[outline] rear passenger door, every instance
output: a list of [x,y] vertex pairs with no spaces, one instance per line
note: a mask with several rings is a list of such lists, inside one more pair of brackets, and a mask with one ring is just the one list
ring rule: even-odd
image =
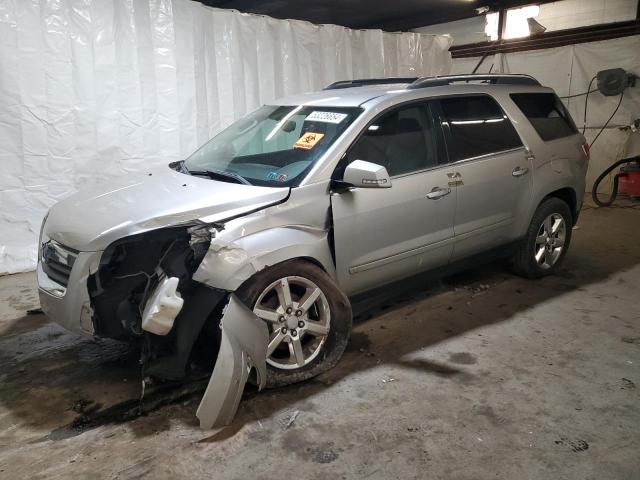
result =
[[494,98],[488,95],[464,95],[440,99],[438,103],[441,120],[445,134],[450,162],[448,172],[451,182],[457,186],[457,202],[454,223],[454,245],[453,260],[459,259],[513,241],[517,235],[515,218],[527,211],[531,196],[531,166],[521,139],[507,116]]

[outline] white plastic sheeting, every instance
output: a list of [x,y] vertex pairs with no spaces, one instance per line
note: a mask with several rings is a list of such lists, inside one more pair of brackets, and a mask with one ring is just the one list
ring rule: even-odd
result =
[[42,218],[50,204],[78,189],[115,177],[185,157],[219,130],[247,112],[282,95],[320,89],[335,80],[387,76],[448,74],[450,69],[449,38],[413,33],[386,33],[376,30],[353,30],[331,25],[318,26],[298,21],[284,21],[211,8],[186,0],[0,0],[0,273],[23,271],[35,268],[37,236]]
[[[640,35],[611,40],[573,45],[550,49],[496,55],[486,58],[477,73],[495,72],[531,74],[544,85],[554,88],[559,96],[566,97],[586,92],[590,81],[597,72],[601,70],[619,67],[640,76]],[[618,159],[640,154],[640,133],[625,129],[610,128],[606,130],[595,143],[591,152],[591,160],[587,176],[587,189],[590,191],[596,177],[607,167]],[[619,96],[606,97],[597,92],[589,95],[586,137],[590,143],[612,114],[619,100]],[[640,118],[640,81],[637,86],[626,90],[621,107],[611,121],[610,126],[629,126],[633,120]],[[585,96],[563,99],[580,130],[583,125]],[[453,60],[452,74],[470,73],[479,62],[479,58],[466,58]],[[609,191],[610,184],[604,181],[601,185],[601,191]],[[595,81],[592,89],[596,88]]]

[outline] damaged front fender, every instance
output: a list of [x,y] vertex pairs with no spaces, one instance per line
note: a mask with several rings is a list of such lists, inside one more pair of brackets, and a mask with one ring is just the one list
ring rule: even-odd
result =
[[217,360],[211,377],[196,413],[202,428],[221,427],[230,424],[235,415],[251,369],[255,367],[258,387],[262,389],[266,383],[266,359],[268,340],[268,332],[267,325],[250,311],[235,295],[231,294],[220,321],[221,335],[221,342]]

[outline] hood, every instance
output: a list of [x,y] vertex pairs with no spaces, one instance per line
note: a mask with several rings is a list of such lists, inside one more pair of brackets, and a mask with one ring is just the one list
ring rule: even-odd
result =
[[64,245],[80,251],[95,251],[102,250],[119,238],[154,229],[173,226],[197,220],[208,222],[218,221],[286,200],[290,188],[270,188],[223,182],[183,174],[165,167],[146,174],[137,174],[90,189],[80,191],[54,205],[51,209],[44,228],[45,235]]

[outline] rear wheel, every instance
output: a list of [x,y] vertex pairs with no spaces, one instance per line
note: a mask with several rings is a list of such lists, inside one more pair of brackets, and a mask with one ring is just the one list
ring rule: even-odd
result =
[[534,215],[526,235],[513,260],[515,272],[527,278],[537,278],[551,274],[558,268],[564,258],[570,243],[572,231],[572,215],[568,205],[561,199],[553,197],[545,200],[540,204]]
[[261,271],[244,284],[237,292],[238,296],[257,316],[265,321],[269,329],[269,343],[267,351],[267,387],[286,385],[308,379],[334,366],[343,354],[351,331],[352,315],[349,301],[325,272],[314,264],[301,260],[291,260]]

